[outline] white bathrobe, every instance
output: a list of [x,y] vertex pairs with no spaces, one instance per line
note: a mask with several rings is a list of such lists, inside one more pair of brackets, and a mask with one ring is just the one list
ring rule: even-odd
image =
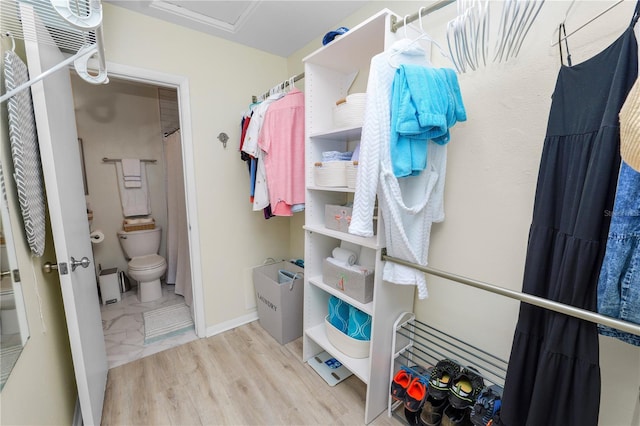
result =
[[[387,249],[388,254],[423,266],[427,265],[429,242],[432,223],[444,220],[443,196],[446,166],[446,145],[439,145],[429,141],[426,169],[418,176],[398,179],[394,176],[390,153],[390,108],[391,90],[397,65],[407,63],[432,66],[419,45],[410,45],[408,40],[399,40],[388,50],[372,58],[369,77],[356,189],[349,233],[367,237],[373,236],[373,212],[377,191],[379,198],[379,204],[384,220]],[[417,285],[419,299],[428,297],[425,274],[417,270],[390,262],[386,262],[383,273],[383,280],[398,284]]]

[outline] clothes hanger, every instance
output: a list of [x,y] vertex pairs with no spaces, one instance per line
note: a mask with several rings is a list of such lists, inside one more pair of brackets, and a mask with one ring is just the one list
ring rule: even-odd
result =
[[[553,34],[555,40],[552,39],[550,46],[553,47],[557,45],[561,42],[568,38],[579,31],[605,14],[617,6],[624,2],[624,0],[618,0],[618,1],[589,20],[571,32],[562,37],[557,38],[556,31],[559,31],[560,26],[556,27]],[[565,24],[566,19],[575,1],[573,0],[566,13],[565,18],[561,24]]]
[[403,19],[404,21],[404,28],[405,38],[396,42],[406,41],[404,45],[400,48],[392,53],[391,54],[388,59],[388,63],[391,67],[395,68],[399,68],[399,65],[393,62],[393,58],[400,54],[406,53],[410,48],[414,48],[418,54],[426,55],[423,48],[418,42],[426,34],[422,34],[417,38],[413,40],[409,40],[407,29],[407,19],[409,15],[405,15]]
[[443,57],[453,62],[452,58],[446,52],[438,42],[434,39],[430,37],[423,27],[422,16],[421,14],[423,9],[428,8],[424,6],[419,9],[418,13],[419,27],[422,34],[414,41],[417,41],[422,38],[424,38],[428,40],[436,46]]
[[539,5],[536,10],[535,5],[532,9],[532,11],[535,10],[532,17],[529,21],[524,32],[516,44],[517,47],[513,56],[517,56],[524,41],[529,32],[541,9],[545,2],[545,0],[535,0]]

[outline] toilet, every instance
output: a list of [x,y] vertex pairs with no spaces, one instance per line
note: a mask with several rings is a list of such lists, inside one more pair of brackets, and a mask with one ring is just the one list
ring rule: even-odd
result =
[[131,231],[126,231],[122,230],[117,232],[121,246],[128,261],[128,275],[138,282],[138,296],[141,302],[147,302],[155,300],[161,297],[162,293],[160,280],[167,268],[166,260],[161,256],[157,254],[160,246],[161,238],[161,227],[155,227],[154,229]]

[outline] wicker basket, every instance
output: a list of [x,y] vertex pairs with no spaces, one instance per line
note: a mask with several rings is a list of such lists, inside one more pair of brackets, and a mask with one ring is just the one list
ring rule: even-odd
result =
[[347,187],[347,180],[346,169],[348,161],[331,161],[329,162],[318,162],[314,164],[314,182],[316,186],[335,187]]
[[354,161],[352,162],[348,162],[346,166],[346,187],[354,189],[356,186],[358,166],[358,161]]
[[145,230],[150,230],[155,229],[155,221],[152,220],[151,222],[143,223],[129,223],[123,222],[123,230],[126,232]]

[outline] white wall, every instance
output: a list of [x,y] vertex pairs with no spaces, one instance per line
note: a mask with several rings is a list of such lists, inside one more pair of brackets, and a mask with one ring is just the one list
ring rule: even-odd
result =
[[141,163],[145,166],[151,207],[151,215],[163,231],[160,254],[165,256],[167,212],[165,175],[166,175],[157,88],[150,86],[111,79],[108,85],[89,85],[72,72],[72,82],[78,134],[83,143],[88,189],[87,201],[93,211],[92,230],[101,230],[105,235],[104,243],[92,245],[96,266],[101,265],[103,270],[114,267],[127,271],[127,263],[116,233],[122,229],[123,215],[119,195],[115,163],[103,163],[101,158],[128,158],[155,159],[156,163]]
[[[195,170],[206,316],[207,328],[215,330],[246,315],[255,315],[255,303],[251,278],[251,267],[262,263],[266,257],[285,258],[289,256],[289,218],[275,218],[265,221],[261,212],[251,212],[248,193],[248,176],[245,164],[240,161],[237,149],[240,135],[239,131],[241,112],[247,108],[252,95],[261,93],[288,77],[286,59],[144,16],[107,3],[103,5],[105,15],[104,26],[106,57],[111,62],[189,77]],[[216,137],[221,132],[227,133],[230,139],[225,150]]]
[[[550,47],[556,25],[564,18],[570,1],[548,1],[534,24],[518,58],[505,63],[491,63],[485,68],[458,76],[469,120],[455,125],[448,151],[448,164],[445,199],[446,220],[433,226],[429,262],[432,267],[521,291],[524,262],[538,169],[553,89],[560,64],[557,47]],[[428,277],[430,298],[416,302],[414,309],[418,318],[500,356],[508,360],[518,311],[517,302],[434,277]],[[601,336],[602,398],[600,424],[613,426],[640,424],[640,405],[638,394],[640,367],[640,348]],[[608,46],[629,24],[635,2],[625,2],[568,40],[574,63],[579,63]],[[386,6],[400,16],[417,12],[426,2],[380,1],[368,6],[336,26],[352,27]],[[567,30],[571,31],[615,2],[611,1],[576,2],[567,21]],[[456,6],[448,6],[424,20],[424,27],[435,40],[446,47],[445,31],[447,22],[455,16]],[[301,59],[322,45],[320,34],[318,39],[289,58],[289,73],[294,74],[303,70]],[[501,2],[491,2],[493,26],[500,22]],[[431,59],[438,66],[451,66],[435,51]],[[292,227],[292,240],[303,239],[303,233]]]

